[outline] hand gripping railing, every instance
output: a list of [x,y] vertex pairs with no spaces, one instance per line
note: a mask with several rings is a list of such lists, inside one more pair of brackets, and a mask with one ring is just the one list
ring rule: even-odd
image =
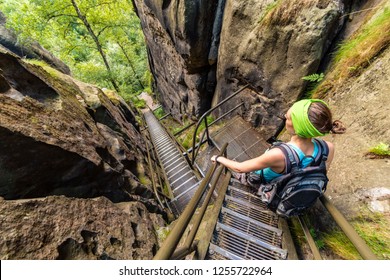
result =
[[[249,87],[249,84],[248,84],[238,90],[228,97],[220,102],[215,106],[210,109],[203,114],[197,123],[195,130],[194,130],[192,147],[191,152],[192,150],[191,164],[193,165],[195,162],[195,160],[203,142],[205,134],[207,135],[207,141],[211,144],[211,140],[209,136],[209,129],[208,131],[209,126],[215,123],[236,109],[243,105],[243,103],[241,103],[232,109],[228,112],[221,116],[216,120],[209,124],[208,124],[207,120],[207,116],[208,116],[215,110],[237,95],[239,93],[248,87]],[[199,145],[196,145],[196,141],[197,131],[204,120],[205,124],[205,130],[202,135],[198,144]]]
[[[220,166],[215,177],[213,176],[219,163],[216,163],[211,166],[194,195],[178,219],[174,227],[155,256],[153,260],[163,260],[170,259],[174,253],[180,240],[181,239],[199,204],[203,195],[208,187],[211,180],[213,179],[213,183],[209,190],[198,215],[194,222],[194,224],[188,237],[183,247],[176,251],[174,258],[179,258],[187,254],[196,248],[196,243],[194,243],[194,239],[209,202],[218,180],[217,179],[220,175],[224,167]],[[220,155],[224,155],[226,150],[227,142],[221,149]]]

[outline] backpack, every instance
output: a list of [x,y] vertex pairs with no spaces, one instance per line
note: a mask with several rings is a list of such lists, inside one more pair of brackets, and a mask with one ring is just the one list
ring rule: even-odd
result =
[[286,170],[285,174],[275,179],[268,183],[261,183],[258,193],[269,209],[275,212],[280,216],[287,218],[301,214],[316,202],[317,198],[321,197],[326,190],[328,180],[326,168],[326,161],[328,156],[329,150],[328,146],[325,141],[319,139],[315,139],[319,149],[318,153],[309,166],[302,168],[300,159],[295,150],[285,143],[276,143],[272,146],[281,149],[285,156],[286,160]]

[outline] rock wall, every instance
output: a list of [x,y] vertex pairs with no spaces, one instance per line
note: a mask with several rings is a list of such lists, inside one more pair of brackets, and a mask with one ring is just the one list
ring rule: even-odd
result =
[[163,1],[151,0],[145,1],[133,0],[141,21],[148,47],[150,64],[155,80],[159,98],[165,108],[173,113],[178,119],[185,113],[198,116],[211,106],[210,98],[214,97],[211,104],[215,104],[246,84],[251,86],[220,110],[220,114],[235,106],[243,100],[245,105],[239,112],[254,126],[259,128],[267,137],[272,135],[280,123],[276,113],[284,112],[303,92],[307,84],[301,77],[316,73],[328,49],[346,19],[341,17],[352,1],[312,0],[278,1],[273,0],[223,1]]
[[[235,102],[229,102],[228,107],[233,108],[240,100],[245,100],[245,107],[241,112],[252,125],[259,128],[267,138],[273,135],[281,121],[276,116],[286,110],[302,93],[307,83],[301,78],[316,72],[330,44],[342,26],[340,17],[343,13],[343,6],[342,1],[317,0],[310,1],[302,0],[276,2],[268,0],[262,1],[254,0],[244,1],[228,0],[225,8],[219,53],[217,77],[218,82],[214,99],[214,103],[228,96],[233,92],[246,84],[250,84],[251,89],[246,90],[237,97]],[[226,106],[223,111],[227,110]]]
[[218,0],[209,1],[179,0],[133,0],[136,11],[141,20],[142,27],[147,43],[149,58],[149,64],[155,80],[155,88],[158,94],[158,98],[166,110],[170,111],[179,120],[186,114],[194,116],[200,114],[209,108],[216,83],[215,78],[215,54],[211,55],[209,64],[209,55],[212,42],[218,39],[218,23],[214,29],[214,19],[217,10],[221,12],[221,4],[218,10]]
[[[40,62],[31,62],[25,52],[31,50],[15,45],[14,36],[0,25],[0,225],[0,259],[152,259],[158,248],[156,229],[164,225],[162,211],[154,200],[149,176],[150,172],[146,163],[146,149],[133,108],[114,92],[104,91],[92,85],[83,83],[66,74],[69,70],[49,53],[42,56],[33,50],[31,57],[46,61],[55,68]],[[17,53],[24,55],[23,60]]]
[[136,202],[129,202],[116,205],[102,197],[94,199],[80,199],[55,196],[42,199],[37,199],[13,201],[0,200],[0,233],[2,237],[0,241],[0,256],[1,260],[30,259],[50,260],[59,259],[81,259],[85,260],[114,259],[130,260],[135,259],[152,259],[157,249],[157,240],[154,229],[165,224],[156,214],[150,214],[142,203]]
[[357,79],[343,85],[332,91],[326,99],[332,109],[335,118],[341,119],[347,128],[347,133],[340,135],[330,135],[325,138],[334,143],[336,154],[329,173],[331,184],[327,192],[339,209],[349,216],[357,216],[362,208],[356,206],[366,204],[370,210],[386,213],[390,225],[390,183],[388,174],[390,174],[390,157],[371,158],[366,155],[370,149],[381,143],[390,144],[390,121],[389,115],[390,92],[390,80],[383,77],[390,76],[390,51],[388,47]]
[[6,199],[17,199],[61,195],[84,198],[105,196],[116,202],[132,199],[132,195],[138,195],[146,199],[153,197],[150,187],[140,183],[139,177],[148,178],[145,161],[145,147],[131,108],[118,96],[107,94],[94,86],[81,83],[49,67],[43,67],[26,62],[4,49],[0,49],[0,179],[0,195]]

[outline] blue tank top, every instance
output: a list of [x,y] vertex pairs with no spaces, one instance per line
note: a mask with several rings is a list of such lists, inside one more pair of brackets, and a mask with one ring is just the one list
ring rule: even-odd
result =
[[[313,145],[314,143],[314,149],[312,154],[311,157],[305,155],[296,145],[289,143],[287,144],[291,147],[297,152],[303,168],[308,166],[313,160],[317,155],[319,150],[317,143],[313,140],[312,141]],[[269,182],[274,179],[283,175],[274,171],[269,167],[264,169],[263,170],[263,177],[266,182]],[[257,174],[260,175],[262,170],[258,170],[253,172]]]

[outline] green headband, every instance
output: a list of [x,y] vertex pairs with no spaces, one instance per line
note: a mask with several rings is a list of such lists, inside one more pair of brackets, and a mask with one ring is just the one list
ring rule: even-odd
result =
[[317,99],[303,99],[293,104],[291,108],[291,117],[293,126],[296,134],[301,137],[306,138],[311,138],[319,136],[327,135],[318,131],[313,125],[310,121],[308,116],[308,112],[310,105],[314,102],[320,102],[328,106],[324,101]]

